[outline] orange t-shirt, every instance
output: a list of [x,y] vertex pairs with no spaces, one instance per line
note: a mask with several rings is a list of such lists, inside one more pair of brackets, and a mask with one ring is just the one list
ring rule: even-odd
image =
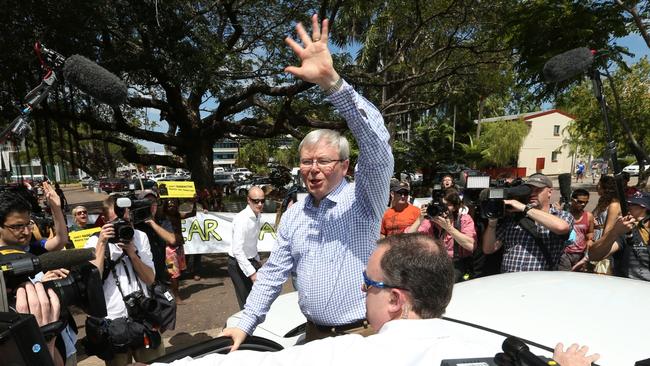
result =
[[410,204],[401,211],[397,211],[391,207],[387,209],[382,219],[380,233],[385,236],[394,235],[402,233],[411,225],[415,222],[420,215],[420,209],[413,205]]

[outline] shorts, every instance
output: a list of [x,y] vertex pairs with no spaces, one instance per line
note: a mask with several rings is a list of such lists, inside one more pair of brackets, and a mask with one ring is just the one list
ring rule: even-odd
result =
[[181,272],[187,268],[183,246],[174,247],[166,246],[166,259],[165,261],[168,273],[172,279],[176,279],[180,277]]

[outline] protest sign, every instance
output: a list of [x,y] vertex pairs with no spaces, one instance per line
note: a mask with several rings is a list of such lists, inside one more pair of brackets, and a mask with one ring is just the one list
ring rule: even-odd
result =
[[194,182],[190,181],[159,181],[157,184],[158,188],[158,192],[161,198],[193,198],[196,193]]

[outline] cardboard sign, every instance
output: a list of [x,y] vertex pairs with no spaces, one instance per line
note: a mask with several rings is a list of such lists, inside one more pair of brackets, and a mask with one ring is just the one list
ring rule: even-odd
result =
[[94,234],[101,231],[101,227],[97,227],[78,231],[71,232],[68,234],[69,238],[73,243],[75,248],[83,248],[90,237]]
[[195,197],[196,192],[195,187],[193,181],[160,181],[156,183],[158,187],[158,192],[161,198],[191,198]]

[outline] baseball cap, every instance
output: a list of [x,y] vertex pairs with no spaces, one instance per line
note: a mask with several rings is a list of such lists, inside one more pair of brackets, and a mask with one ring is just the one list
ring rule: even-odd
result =
[[400,181],[394,178],[392,179],[391,180],[390,187],[390,191],[395,192],[401,191],[403,190],[410,191],[410,186],[407,182],[403,181]]
[[649,194],[645,192],[637,191],[632,196],[627,199],[628,204],[634,204],[638,205],[647,209],[650,209],[650,194]]
[[526,185],[530,185],[536,187],[547,187],[552,188],[553,186],[552,181],[548,177],[543,174],[539,173],[538,173],[531,175],[525,182]]

